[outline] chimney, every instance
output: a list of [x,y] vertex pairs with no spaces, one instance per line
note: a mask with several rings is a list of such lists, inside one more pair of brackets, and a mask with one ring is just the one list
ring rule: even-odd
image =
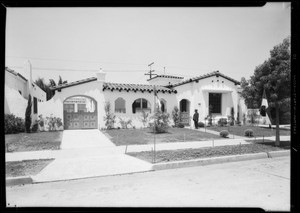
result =
[[100,69],[97,73],[96,75],[97,77],[97,81],[101,82],[105,82],[105,78],[106,74],[102,69],[101,67]]

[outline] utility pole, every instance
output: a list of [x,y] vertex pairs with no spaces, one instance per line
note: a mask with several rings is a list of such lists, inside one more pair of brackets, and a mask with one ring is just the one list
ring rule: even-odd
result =
[[153,61],[152,63],[148,65],[150,69],[148,73],[144,74],[147,75],[149,75],[151,80],[152,76],[156,75],[158,74],[154,74],[152,73],[156,70],[152,70],[151,67],[154,63]]

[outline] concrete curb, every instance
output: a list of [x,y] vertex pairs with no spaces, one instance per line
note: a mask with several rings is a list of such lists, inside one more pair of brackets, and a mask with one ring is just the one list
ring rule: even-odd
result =
[[[252,154],[234,155],[217,157],[209,158],[197,159],[181,161],[177,161],[166,163],[160,163],[152,165],[152,170],[148,171],[162,170],[180,168],[198,166],[202,166],[221,163],[241,161],[257,159],[268,158],[287,156],[290,155],[290,150],[285,150],[283,151],[275,151],[258,153]],[[31,176],[20,176],[18,177],[14,177],[6,178],[6,186],[12,186],[29,184],[33,184],[34,182]],[[94,176],[96,177],[75,178],[74,180],[80,179],[93,178],[102,177],[100,176]],[[130,172],[128,173],[124,173],[121,175],[126,174],[132,174],[137,172]],[[111,175],[104,175],[107,176],[111,176],[120,175],[118,174],[115,174]],[[49,182],[58,182],[56,181],[46,181]],[[59,180],[62,181],[68,181],[66,180]]]
[[290,150],[284,150],[282,151],[272,151],[267,153],[269,153],[269,157],[274,158],[272,157],[277,157],[286,156],[290,155]]
[[32,178],[29,176],[20,176],[18,177],[14,177],[6,178],[6,186],[24,185],[25,184],[32,184],[33,182]]
[[287,151],[278,151],[266,152],[251,154],[235,155],[216,157],[210,158],[196,159],[190,160],[178,161],[166,163],[162,163],[154,164],[152,167],[153,170],[161,170],[178,168],[189,167],[198,166],[202,166],[221,163],[232,162],[240,161],[257,159],[268,158],[276,157],[287,156],[291,153],[288,149]]

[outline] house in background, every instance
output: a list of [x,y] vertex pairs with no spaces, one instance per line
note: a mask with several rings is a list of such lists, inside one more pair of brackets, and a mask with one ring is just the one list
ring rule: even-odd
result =
[[5,67],[5,105],[4,110],[5,108],[5,114],[13,114],[24,119],[25,117],[25,113],[28,102],[28,98],[30,93],[32,100],[32,121],[37,120],[39,112],[38,110],[38,106],[41,102],[46,101],[46,93],[35,84],[32,80],[32,71],[30,62],[26,61],[24,64],[24,72],[25,76],[22,75],[7,67]]
[[63,119],[64,129],[106,128],[104,119],[105,113],[104,107],[106,102],[110,102],[111,106],[111,112],[115,114],[117,118],[116,126],[120,126],[118,118],[125,119],[131,119],[134,126],[138,127],[142,127],[141,112],[145,111],[151,114],[154,112],[154,85],[156,85],[157,94],[160,100],[162,111],[171,114],[176,105],[181,113],[181,121],[184,125],[188,126],[192,125],[191,119],[195,109],[197,109],[200,116],[199,120],[203,122],[209,113],[209,105],[211,105],[212,115],[215,122],[230,115],[233,107],[235,118],[239,115],[239,120],[242,121],[242,115],[247,110],[238,92],[239,82],[217,71],[196,77],[184,80],[182,77],[166,75],[158,75],[148,80],[149,84],[134,84],[114,83],[106,82],[105,77],[106,73],[101,70],[93,77],[60,85],[52,88],[57,91],[51,99],[45,102],[39,104],[39,114],[46,116],[52,115]]

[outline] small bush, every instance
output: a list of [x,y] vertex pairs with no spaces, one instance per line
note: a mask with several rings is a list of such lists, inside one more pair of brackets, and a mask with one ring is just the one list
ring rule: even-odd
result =
[[198,125],[198,127],[204,127],[204,123],[203,122],[199,122]]
[[31,128],[31,132],[35,132],[34,133],[38,131],[39,123],[36,121]]
[[14,134],[16,133],[25,132],[25,123],[24,119],[21,118],[16,116],[13,114],[5,114],[5,134]]
[[224,130],[223,129],[220,133],[220,136],[224,138],[225,138],[229,135],[228,131]]
[[127,120],[124,118],[124,119],[119,117],[119,121],[120,119],[119,123],[121,124],[122,129],[128,129],[128,125],[131,125],[132,127],[132,120],[131,119]]
[[244,135],[249,137],[253,137],[253,133],[254,133],[252,129],[246,129],[244,133]]
[[218,121],[218,125],[221,126],[226,126],[227,124],[227,119],[225,118],[220,118]]
[[184,128],[184,124],[180,123],[178,123],[177,127],[182,128]]

